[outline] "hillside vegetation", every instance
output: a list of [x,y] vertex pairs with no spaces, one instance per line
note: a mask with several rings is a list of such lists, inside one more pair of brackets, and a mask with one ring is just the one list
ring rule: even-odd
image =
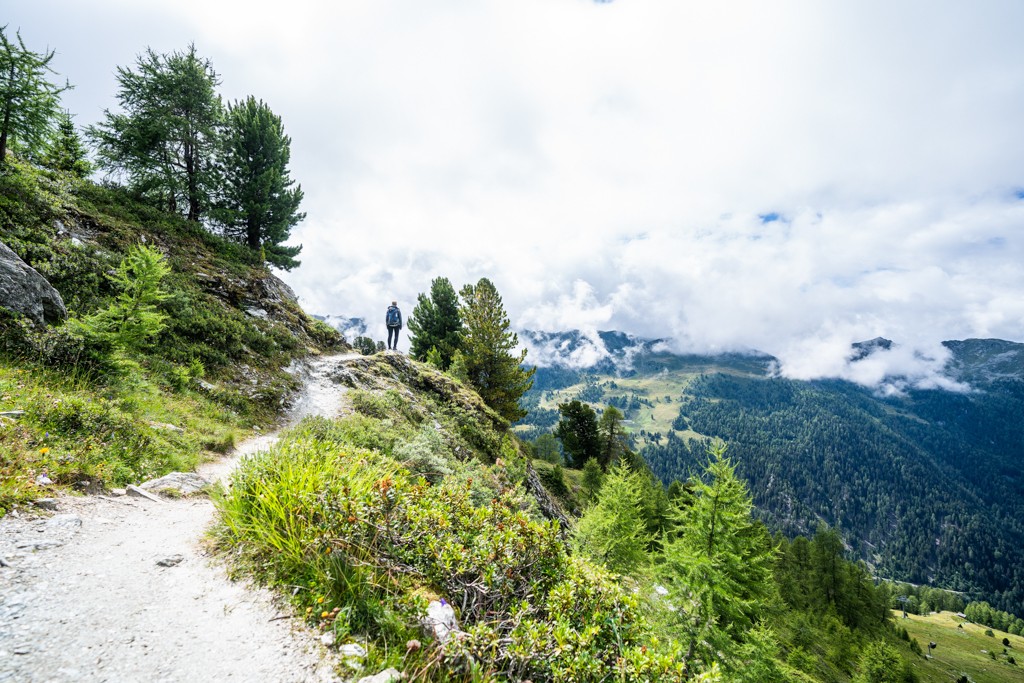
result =
[[[923,683],[969,680],[975,683],[1015,683],[1024,680],[1024,638],[970,622],[950,612],[936,612],[925,615],[909,615],[906,619],[898,618],[898,625],[927,649],[929,642],[936,645],[929,658],[922,660],[916,668]],[[1004,637],[1009,644],[1004,645]]]
[[[0,511],[19,501],[48,494],[51,486],[101,487],[135,482],[176,469],[189,469],[209,454],[225,452],[243,433],[273,421],[297,383],[285,370],[293,359],[345,344],[338,333],[306,316],[286,286],[244,248],[174,216],[135,200],[122,189],[99,186],[64,173],[42,169],[9,157],[5,172],[0,175],[0,240],[47,278],[65,301],[70,319],[59,325],[39,327],[7,311],[0,314]],[[114,307],[126,288],[115,276],[131,252],[143,246],[160,255],[168,270],[157,288],[164,294],[153,310],[162,322],[154,335],[129,345],[97,332],[95,316]]]
[[856,556],[864,559],[878,576],[961,591],[1014,614],[1024,612],[1024,484],[1019,461],[1024,435],[1019,415],[1024,413],[1024,366],[1021,345],[992,339],[947,343],[954,354],[950,370],[956,380],[971,382],[974,391],[914,390],[885,398],[866,388],[838,380],[804,382],[771,376],[767,357],[686,357],[646,349],[633,353],[628,371],[609,364],[589,370],[539,369],[535,389],[526,396],[532,411],[515,429],[526,438],[534,439],[558,424],[557,405],[577,398],[600,410],[611,405],[623,412],[635,445],[658,476],[665,482],[686,478],[701,465],[707,441],[718,438],[728,442],[739,473],[750,486],[759,515],[772,529],[792,536],[812,532],[821,520],[840,530]]

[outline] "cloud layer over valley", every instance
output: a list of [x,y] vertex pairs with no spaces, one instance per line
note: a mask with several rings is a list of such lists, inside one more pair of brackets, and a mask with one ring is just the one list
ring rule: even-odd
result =
[[[1024,40],[1024,5],[1014,0],[973,3],[676,2],[668,0],[539,0],[460,2],[241,2],[92,0],[85,2],[38,0],[6,8],[4,21],[33,48],[55,47],[54,68],[78,87],[64,98],[80,125],[95,121],[114,103],[116,66],[129,66],[147,46],[164,53],[194,44],[223,77],[222,93],[231,100],[254,94],[281,115],[292,142],[292,175],[304,187],[308,217],[292,235],[303,247],[301,268],[283,275],[310,312],[367,318],[374,336],[383,337],[384,307],[397,298],[407,314],[433,277],[445,275],[457,286],[487,276],[496,283],[516,329],[618,331],[664,340],[676,351],[762,350],[779,358],[783,374],[794,377],[845,376],[868,384],[897,373],[924,384],[940,382],[945,340],[982,336],[1024,341]],[[899,342],[892,349],[849,364],[850,343],[880,336]]]

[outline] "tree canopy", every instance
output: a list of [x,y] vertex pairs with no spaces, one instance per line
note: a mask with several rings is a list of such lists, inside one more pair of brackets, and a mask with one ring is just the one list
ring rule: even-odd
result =
[[221,82],[210,61],[199,56],[193,43],[184,51],[161,55],[149,48],[137,58],[135,69],[117,67],[118,90],[117,99],[123,113],[105,112],[105,121],[88,129],[89,136],[97,147],[100,167],[126,176],[133,190],[160,203],[171,212],[182,212],[189,220],[199,221],[208,210],[217,184],[215,160],[219,127],[223,120],[223,107],[216,89]]
[[42,151],[54,130],[54,123],[59,112],[60,94],[69,89],[71,85],[57,86],[49,80],[49,76],[55,73],[50,66],[55,51],[35,52],[27,48],[19,32],[13,41],[8,37],[5,26],[0,28],[0,165],[4,165],[8,148],[16,145],[25,155],[32,156]]
[[535,369],[525,369],[522,364],[527,354],[526,348],[516,354],[519,343],[517,335],[512,331],[500,296],[492,282],[486,278],[481,278],[476,285],[465,285],[460,293],[461,302],[460,313],[464,326],[462,349],[467,378],[486,404],[509,422],[516,422],[528,412],[519,405],[519,399],[532,385],[532,379]]
[[587,509],[576,525],[573,538],[575,546],[589,556],[615,572],[625,574],[635,574],[649,564],[648,546],[652,540],[647,528],[642,512],[642,499],[645,489],[640,474],[632,471],[624,463],[611,468],[601,485],[596,503]]
[[601,443],[596,412],[589,405],[578,400],[558,405],[558,411],[561,418],[553,434],[561,441],[568,465],[578,469],[583,467],[586,462],[592,458],[599,462],[600,447]]
[[264,102],[249,96],[246,100],[228,105],[220,155],[221,191],[213,213],[216,220],[223,225],[226,234],[246,244],[254,251],[262,250],[267,261],[286,270],[299,265],[295,258],[302,246],[283,246],[293,227],[306,216],[297,210],[303,198],[302,189],[289,177],[290,138],[285,134],[281,120]]
[[438,355],[440,369],[448,370],[462,343],[462,323],[457,293],[448,278],[438,277],[432,281],[429,294],[420,293],[408,323],[410,334],[410,355],[416,360],[427,361],[431,350],[435,349]]
[[662,571],[673,595],[690,608],[679,612],[680,627],[689,643],[690,656],[707,663],[718,660],[718,651],[733,651],[745,642],[775,599],[776,587],[773,571],[776,551],[764,526],[753,519],[751,497],[743,481],[737,477],[734,467],[725,456],[725,444],[712,444],[705,478],[695,476],[691,480],[693,496],[675,511],[675,535],[665,543]]

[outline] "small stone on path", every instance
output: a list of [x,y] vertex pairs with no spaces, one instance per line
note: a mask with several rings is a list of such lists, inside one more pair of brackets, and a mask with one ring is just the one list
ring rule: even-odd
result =
[[392,667],[375,675],[361,678],[357,683],[394,683],[402,680],[402,673]]
[[162,567],[172,567],[177,565],[181,563],[185,558],[179,554],[175,554],[177,555],[170,556],[157,561],[156,564]]
[[135,485],[128,485],[126,489],[126,495],[131,496],[138,497],[157,502],[163,502],[159,497]]

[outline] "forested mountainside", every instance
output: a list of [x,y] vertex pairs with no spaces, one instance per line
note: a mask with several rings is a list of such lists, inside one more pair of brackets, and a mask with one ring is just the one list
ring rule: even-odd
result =
[[[638,342],[617,334],[606,334],[612,353],[596,369],[581,371],[555,367],[538,369],[536,387],[528,398],[532,412],[519,428],[533,438],[559,419],[554,409],[559,402],[577,397],[596,406],[615,405],[631,420],[635,442],[655,473],[665,482],[685,478],[706,460],[706,438],[722,438],[753,494],[759,514],[771,528],[790,535],[805,534],[823,521],[839,529],[855,555],[867,561],[880,576],[963,591],[1012,613],[1024,612],[1024,482],[1021,471],[1024,437],[1024,345],[1000,340],[946,341],[953,355],[947,369],[951,378],[970,384],[972,391],[912,390],[901,396],[883,397],[869,389],[841,380],[799,381],[770,376],[771,359],[765,356],[680,357],[658,350],[654,342]],[[581,343],[568,338],[566,349]]]

